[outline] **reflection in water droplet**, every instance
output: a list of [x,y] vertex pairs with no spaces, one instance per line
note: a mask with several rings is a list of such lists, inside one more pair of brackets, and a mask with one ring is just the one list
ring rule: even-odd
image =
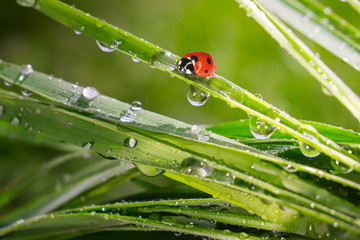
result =
[[0,105],[0,117],[3,115],[4,111],[4,106]]
[[[321,151],[320,151],[306,143],[299,141],[299,146],[300,150],[304,156],[311,158],[312,158],[316,157],[320,155]],[[317,142],[319,141],[313,136],[306,132],[303,132],[303,136],[304,135],[313,140]]]
[[110,47],[112,46],[107,46],[107,45],[98,41],[96,41],[96,42],[100,49],[104,52],[111,52],[115,51],[115,48]]
[[131,109],[133,111],[138,111],[142,109],[142,103],[139,101],[133,101],[131,104],[130,110]]
[[249,124],[250,130],[253,136],[258,139],[266,139],[270,137],[274,132],[276,128],[270,124],[265,122],[261,120],[257,117],[255,116],[249,115]]
[[129,137],[125,139],[124,142],[124,146],[130,148],[134,148],[136,146],[137,142],[137,140],[133,137]]
[[22,6],[27,7],[33,7],[35,5],[36,1],[37,0],[16,0],[17,3]]
[[205,130],[201,130],[197,135],[197,139],[200,141],[206,142],[209,141],[210,137],[210,133],[209,132]]
[[18,126],[20,123],[20,119],[17,117],[16,117],[12,118],[12,120],[10,122],[11,125]]
[[138,163],[134,163],[134,164],[140,172],[146,176],[151,176],[149,177],[157,176],[165,172],[161,169],[160,169],[150,166]]
[[24,88],[22,88],[21,91],[23,96],[31,96],[32,92]]
[[204,105],[209,98],[210,97],[210,93],[208,93],[192,85],[188,85],[187,88],[187,98],[190,103],[194,106],[200,106]]
[[99,94],[97,89],[93,87],[87,86],[89,87],[85,87],[82,92],[83,97],[87,100],[92,100],[98,96]]
[[197,176],[201,177],[205,177],[210,176],[212,172],[212,168],[208,166],[205,162],[190,157],[183,160],[180,167],[181,167],[181,172],[185,173],[185,174]]
[[165,50],[163,50],[156,52],[151,58],[149,63],[156,67],[167,71],[173,71],[176,67],[176,59],[175,55],[170,52]]

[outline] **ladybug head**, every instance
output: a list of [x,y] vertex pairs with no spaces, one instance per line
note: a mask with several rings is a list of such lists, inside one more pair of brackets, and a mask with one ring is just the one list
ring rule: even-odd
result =
[[177,68],[180,73],[185,74],[195,74],[194,65],[193,61],[191,59],[185,58],[181,58],[177,63]]

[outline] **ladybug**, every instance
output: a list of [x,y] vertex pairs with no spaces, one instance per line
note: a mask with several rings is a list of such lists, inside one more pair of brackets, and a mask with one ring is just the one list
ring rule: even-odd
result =
[[208,54],[204,52],[191,52],[186,54],[178,61],[177,66],[179,72],[183,74],[190,74],[195,75],[201,77],[208,77],[213,75],[215,71],[215,64],[213,58]]

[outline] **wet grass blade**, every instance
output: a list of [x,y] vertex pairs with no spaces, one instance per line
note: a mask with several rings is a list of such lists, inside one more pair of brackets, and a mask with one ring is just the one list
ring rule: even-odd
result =
[[[80,85],[74,90],[71,84],[53,78],[49,81],[48,76],[34,72],[23,81],[21,85],[33,91],[56,101],[66,103],[70,109],[47,103],[43,103],[31,98],[20,98],[15,94],[1,91],[0,105],[5,109],[2,120],[16,123],[25,127],[24,122],[46,135],[56,137],[60,140],[81,146],[88,145],[93,150],[107,157],[120,158],[166,170],[181,173],[194,174],[200,178],[208,178],[202,184],[213,186],[213,181],[220,182],[226,193],[221,196],[227,199],[235,194],[239,194],[245,191],[287,207],[296,209],[302,213],[329,223],[336,223],[342,229],[357,232],[358,226],[354,225],[354,216],[360,214],[359,210],[346,200],[335,195],[285,170],[284,165],[287,161],[264,153],[215,134],[208,135],[206,131],[191,133],[191,126],[144,110],[137,110],[136,116],[131,123],[120,121],[118,116],[122,116],[124,110],[130,110],[128,105],[102,95],[97,96],[101,101],[94,99],[89,103],[85,104],[80,101],[83,89]],[[318,170],[307,166],[302,166],[300,169],[321,178],[326,177],[333,181],[349,185],[355,188],[357,187],[347,180]],[[253,212],[262,216],[262,208],[248,205],[246,209],[254,207]],[[135,144],[130,145],[126,142],[130,137],[136,140]],[[278,215],[266,216],[273,221],[280,218]],[[19,107],[26,109],[19,117],[17,113]],[[54,89],[60,89],[61,94],[53,95]],[[231,200],[242,207],[244,202]],[[48,84],[43,88],[44,81]],[[257,187],[252,191],[252,185]],[[156,123],[162,122],[161,127]],[[201,190],[200,186],[194,185]],[[337,210],[332,209],[335,205]]]
[[[323,136],[318,134],[316,130],[312,129],[266,102],[224,78],[216,74],[211,77],[195,79],[185,77],[176,70],[176,62],[179,57],[152,44],[92,16],[56,0],[43,0],[37,2],[33,7],[41,12],[67,26],[73,29],[91,37],[102,43],[102,48],[107,51],[118,50],[143,62],[154,66],[154,68],[167,72],[175,77],[212,94],[212,96],[222,99],[232,106],[239,108],[256,117],[277,127],[282,131],[288,133],[298,140],[303,142],[320,151],[332,158],[352,168],[356,171],[360,171],[360,161],[357,157],[350,154],[344,149],[332,142],[328,143],[328,139]],[[325,86],[330,88],[330,81],[336,86],[336,93],[334,87],[332,89],[334,96],[338,97],[344,104],[353,113],[356,118],[360,120],[360,101],[354,93],[342,83],[340,79],[334,74],[317,58],[313,67],[307,63],[316,56],[309,52],[306,46],[301,43],[300,45],[307,51],[299,55],[300,48],[291,52],[297,56],[301,57],[302,61],[309,70],[322,81]],[[255,8],[249,11],[256,13],[260,16],[271,17],[268,13],[264,14],[264,9],[259,9],[251,0],[242,2],[248,4]],[[9,81],[15,77],[7,75],[12,73],[9,68],[6,68],[2,76]],[[271,24],[271,30],[279,28],[273,24],[278,22],[266,21]],[[293,39],[288,40],[285,36],[285,44],[297,42]],[[61,90],[59,89],[52,94],[57,94],[61,97]],[[276,31],[282,35],[287,36],[288,32]],[[26,80],[22,84],[26,89]],[[327,80],[322,76],[325,74]],[[17,77],[22,76],[17,73]],[[313,137],[308,136],[310,133]],[[284,37],[280,38],[284,41]],[[291,37],[295,38],[292,34]]]
[[360,72],[360,51],[359,36],[360,30],[335,13],[336,9],[332,10],[331,8],[324,5],[315,0],[272,0],[268,1],[260,0],[261,3],[268,9],[292,27],[323,47]]

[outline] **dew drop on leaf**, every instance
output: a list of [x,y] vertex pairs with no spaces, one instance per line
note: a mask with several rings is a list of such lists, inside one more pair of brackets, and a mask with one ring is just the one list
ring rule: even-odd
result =
[[88,150],[90,150],[92,147],[93,143],[91,142],[87,142],[82,145],[83,149]]
[[134,122],[135,118],[135,116],[134,112],[129,109],[130,110],[125,110],[121,113],[120,117],[120,121],[125,123],[129,123]]
[[334,169],[329,171],[333,174],[346,174],[352,172],[353,168],[347,166],[343,164],[337,160],[331,160],[331,164],[333,168]]
[[125,139],[124,142],[124,146],[128,148],[134,148],[136,146],[137,142],[137,140],[133,137],[129,137]]
[[192,104],[194,106],[200,106],[204,105],[209,98],[210,97],[210,93],[208,93],[192,85],[188,85],[187,88],[187,98],[191,105]]
[[133,111],[138,111],[142,109],[142,103],[139,101],[133,101],[131,104],[130,110],[131,109]]
[[7,82],[9,81],[4,80],[4,85],[8,87],[12,86],[12,82]]
[[26,97],[31,96],[32,92],[24,88],[23,89],[22,87],[21,92],[23,96],[28,96]]
[[182,172],[186,174],[196,176],[203,177],[207,177],[211,175],[213,171],[211,167],[209,166],[204,162],[194,158],[193,158],[190,157],[183,160],[180,166]]
[[153,177],[153,176],[157,176],[165,172],[161,169],[160,169],[150,166],[138,163],[134,163],[134,164],[137,168],[143,175]]
[[16,0],[17,3],[22,6],[27,7],[33,7],[35,5],[36,1],[37,0]]
[[23,69],[22,68],[21,73],[18,79],[19,82],[21,82],[29,75],[33,72],[32,66],[30,64],[26,64],[28,65],[25,65]]
[[[320,155],[321,151],[320,151],[306,143],[299,141],[299,146],[300,150],[304,156],[311,158],[312,158],[316,157]],[[303,134],[311,139],[315,141],[319,141],[316,138],[308,133],[304,132]]]
[[255,138],[260,139],[266,139],[270,137],[274,132],[276,128],[270,124],[261,120],[257,117],[255,116],[249,115],[249,127],[252,134]]
[[170,52],[165,50],[162,50],[157,52],[151,57],[150,62],[150,64],[158,68],[168,71],[173,71],[176,67],[176,59],[175,55]]
[[100,49],[104,52],[111,52],[115,51],[115,48],[110,47],[112,46],[107,46],[107,45],[98,41],[96,41],[96,42]]
[[17,117],[15,117],[11,119],[10,124],[16,126],[18,126],[20,123],[20,119]]
[[92,100],[98,96],[99,94],[98,90],[96,88],[88,86],[89,87],[85,87],[82,92],[83,97],[87,100]]
[[140,62],[140,60],[134,57],[132,57],[132,61],[136,63]]

